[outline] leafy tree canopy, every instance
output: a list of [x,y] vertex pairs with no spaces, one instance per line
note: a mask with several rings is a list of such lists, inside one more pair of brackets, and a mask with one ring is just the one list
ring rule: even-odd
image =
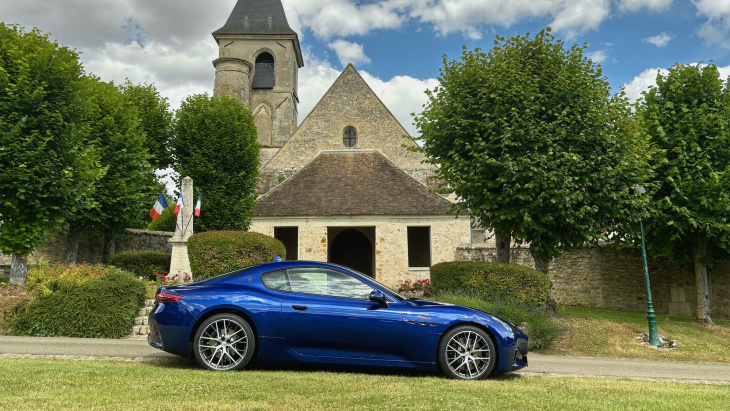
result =
[[122,233],[126,228],[147,226],[147,215],[152,199],[156,198],[160,188],[149,160],[146,144],[146,135],[140,124],[139,120],[142,116],[130,97],[113,84],[104,82],[94,76],[86,76],[82,84],[83,94],[90,103],[84,115],[84,121],[90,125],[89,134],[90,139],[99,149],[101,155],[99,161],[106,171],[103,177],[93,185],[93,192],[89,195],[96,201],[93,209],[75,214],[71,223],[73,228],[80,228],[103,235]]
[[636,222],[642,198],[631,195],[630,188],[646,179],[646,143],[631,115],[630,105],[623,94],[611,95],[608,83],[598,66],[583,55],[585,46],[575,45],[569,48],[551,35],[549,27],[535,36],[497,37],[494,48],[489,52],[464,50],[460,60],[448,61],[445,56],[440,73],[440,86],[428,93],[428,101],[423,112],[414,119],[421,133],[422,145],[419,149],[438,167],[437,173],[460,198],[459,210],[479,216],[486,228],[514,235],[518,241],[527,241],[540,268],[546,269],[547,262],[564,250],[593,243],[616,230],[617,225]]
[[137,114],[139,118],[139,127],[146,133],[145,146],[150,156],[149,161],[155,169],[166,169],[172,165],[170,154],[167,148],[170,140],[172,116],[167,99],[162,97],[153,84],[144,84],[136,85],[127,80],[121,88],[124,94],[137,109]]
[[204,204],[200,219],[195,222],[196,232],[211,230],[245,230],[249,228],[256,197],[255,191],[259,165],[259,145],[256,140],[257,133],[251,112],[239,101],[226,97],[210,97],[204,94],[187,97],[177,112],[173,127],[174,131],[171,145],[175,170],[179,175],[178,187],[182,178],[189,176],[194,180],[195,199],[184,199],[189,204],[197,200],[197,195],[202,192]]
[[651,216],[646,222],[647,247],[653,254],[666,256],[681,264],[691,263],[698,248],[697,236],[707,237],[709,250],[705,263],[711,263],[712,252],[730,251],[730,94],[715,65],[674,65],[666,75],[657,75],[657,85],[644,94],[637,111],[645,131],[651,136],[651,140],[658,150],[652,158],[656,171],[656,184],[651,203],[653,207]]
[[[95,181],[103,175],[98,146],[89,143],[89,125],[79,120],[86,109],[86,102],[78,92],[83,71],[75,51],[51,41],[36,29],[28,32],[21,28],[0,23],[0,220],[0,250],[22,257],[26,256],[44,240],[44,233],[59,229],[66,221],[68,215],[80,209],[94,206],[89,196]],[[26,276],[23,269],[22,282]]]

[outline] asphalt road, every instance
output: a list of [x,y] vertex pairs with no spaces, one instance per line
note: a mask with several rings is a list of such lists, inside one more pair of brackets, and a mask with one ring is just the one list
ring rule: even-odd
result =
[[[730,364],[710,363],[672,362],[590,357],[577,357],[530,354],[528,367],[518,372],[523,375],[570,376],[591,376],[661,380],[692,383],[697,382],[730,385]],[[153,348],[143,340],[86,339],[58,337],[51,338],[0,336],[0,357],[68,358],[81,359],[114,359],[138,361],[166,361],[180,358]]]

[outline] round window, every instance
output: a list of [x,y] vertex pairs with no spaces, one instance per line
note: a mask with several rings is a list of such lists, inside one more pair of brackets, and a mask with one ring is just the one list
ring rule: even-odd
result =
[[350,148],[355,146],[357,142],[357,132],[355,128],[350,126],[346,128],[345,129],[343,135],[343,142],[344,146]]

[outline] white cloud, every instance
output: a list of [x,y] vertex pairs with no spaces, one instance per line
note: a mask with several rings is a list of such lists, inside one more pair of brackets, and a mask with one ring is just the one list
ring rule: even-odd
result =
[[665,69],[652,68],[646,70],[637,76],[630,82],[623,85],[624,93],[625,91],[627,97],[633,102],[637,101],[641,97],[643,92],[648,90],[650,86],[656,85],[656,78],[658,73],[666,74],[668,71]]
[[569,38],[573,38],[579,34],[592,29],[597,29],[601,22],[610,15],[610,0],[584,0],[579,2],[567,2],[561,10],[556,14],[554,19],[550,26],[557,31],[565,32]]
[[349,42],[341,39],[339,39],[329,44],[329,48],[335,51],[339,60],[343,67],[350,63],[355,65],[362,64],[366,64],[370,62],[370,60],[367,56],[364,51],[363,45],[361,44]]
[[673,38],[674,37],[666,33],[662,32],[660,34],[643,39],[643,42],[648,43],[654,45],[658,47],[666,47]]
[[658,11],[662,11],[667,9],[671,4],[674,0],[619,0],[619,10],[625,10],[634,12],[643,8],[647,8],[651,10]]
[[605,63],[608,59],[608,55],[606,51],[604,50],[598,50],[596,51],[587,53],[587,57],[595,63],[601,64]]
[[[579,2],[570,0],[380,0],[365,4],[356,0],[282,0],[292,28],[301,33],[303,28],[311,30],[316,37],[327,40],[332,38],[366,34],[376,30],[401,28],[407,21],[412,20],[433,25],[434,30],[442,35],[459,32],[469,39],[481,39],[486,26],[493,25],[508,27],[520,21],[538,18],[552,18],[551,25],[556,31],[566,32],[570,37],[596,28],[611,14],[611,0],[584,0]],[[665,3],[670,0],[647,0],[647,3]]]
[[730,1],[726,0],[693,0],[693,4],[697,7],[698,15],[707,17],[707,21],[699,28],[697,32],[700,37],[710,44],[719,44],[726,48],[730,48]]

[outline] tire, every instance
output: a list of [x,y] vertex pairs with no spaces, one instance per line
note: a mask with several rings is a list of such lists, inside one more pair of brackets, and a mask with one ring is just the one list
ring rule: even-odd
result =
[[252,359],[256,346],[256,340],[252,329],[248,322],[235,314],[218,314],[209,318],[198,327],[193,340],[193,353],[197,362],[204,368],[215,371],[243,370]]
[[497,358],[497,354],[493,340],[487,332],[477,327],[469,325],[455,327],[443,335],[438,348],[438,364],[441,371],[449,378],[465,380],[476,380],[488,377],[494,369]]

